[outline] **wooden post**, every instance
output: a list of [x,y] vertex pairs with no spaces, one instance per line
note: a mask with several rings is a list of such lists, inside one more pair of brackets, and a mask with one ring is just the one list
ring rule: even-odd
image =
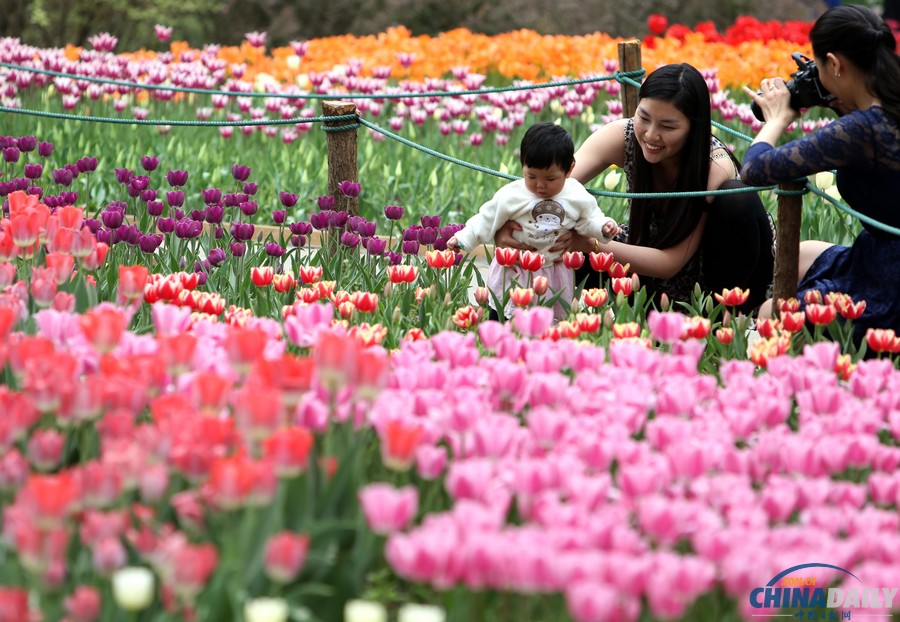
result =
[[[335,198],[335,208],[341,210],[345,209],[352,215],[358,215],[358,198],[354,197],[349,199],[342,194],[338,188],[338,184],[343,181],[358,181],[358,159],[357,136],[356,130],[347,130],[326,132],[328,175],[328,193]],[[346,101],[323,101],[323,113],[325,117],[357,114],[357,108],[354,103]],[[331,122],[325,122],[325,127],[337,127],[354,124],[354,120],[342,120]]]
[[[773,315],[777,315],[777,302],[796,296],[797,291],[799,268],[799,250],[803,195],[787,195],[779,194],[777,200],[777,216],[776,251],[774,273],[773,300],[774,304]],[[787,182],[779,185],[780,190],[796,191],[804,189],[804,184],[797,182]]]
[[[623,72],[637,71],[642,69],[641,50],[641,44],[639,39],[632,39],[618,43],[619,69]],[[639,88],[628,84],[621,84],[620,96],[623,109],[623,117],[628,118],[632,117],[636,111],[638,100]],[[640,82],[638,78],[633,78],[636,82]]]

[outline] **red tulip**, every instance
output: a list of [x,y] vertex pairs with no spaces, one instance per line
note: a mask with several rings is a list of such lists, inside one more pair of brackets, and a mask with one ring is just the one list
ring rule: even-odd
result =
[[495,259],[500,266],[506,267],[510,267],[516,264],[520,252],[516,249],[499,247],[495,249]]
[[614,254],[607,252],[591,252],[589,255],[589,261],[593,270],[600,272],[605,272],[609,271],[614,262]]
[[540,253],[529,251],[523,251],[520,256],[520,264],[523,269],[530,272],[534,272],[540,270],[544,264],[544,256]]
[[818,325],[827,325],[831,323],[836,319],[837,311],[833,306],[821,304],[807,304],[805,311],[806,313],[807,320],[813,324]]
[[307,468],[310,453],[314,442],[313,436],[307,428],[293,426],[276,430],[263,443],[263,455],[274,467],[276,474],[280,477],[292,477],[299,474]]
[[422,434],[422,427],[416,424],[408,424],[395,420],[391,420],[380,429],[381,454],[383,463],[391,470],[400,471],[406,471],[411,467],[415,459],[415,453],[420,443]]
[[129,302],[142,297],[144,293],[144,289],[147,284],[149,270],[146,266],[140,265],[134,265],[132,266],[119,266],[119,296]]
[[662,36],[668,27],[669,21],[665,16],[657,13],[653,13],[647,17],[647,26],[650,33],[655,36]]
[[251,282],[258,287],[265,287],[271,284],[274,279],[274,269],[270,266],[253,266],[251,269]]
[[717,293],[714,294],[714,298],[720,303],[728,307],[736,307],[745,303],[749,296],[750,291],[739,288],[734,288],[732,289],[724,289],[721,294]]

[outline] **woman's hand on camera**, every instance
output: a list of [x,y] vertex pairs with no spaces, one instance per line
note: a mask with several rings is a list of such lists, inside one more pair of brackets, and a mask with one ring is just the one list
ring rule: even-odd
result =
[[767,123],[775,121],[781,121],[785,127],[795,120],[800,114],[790,106],[791,96],[783,79],[779,78],[768,78],[762,80],[759,93],[745,86],[744,90],[759,106]]
[[494,237],[494,242],[496,247],[505,248],[511,248],[524,251],[526,250],[534,252],[537,251],[535,247],[525,244],[519,241],[513,236],[513,232],[522,230],[522,226],[513,221],[507,221],[503,226],[498,229]]

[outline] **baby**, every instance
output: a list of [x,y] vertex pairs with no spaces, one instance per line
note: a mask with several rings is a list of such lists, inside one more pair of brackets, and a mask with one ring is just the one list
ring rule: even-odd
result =
[[[620,232],[615,221],[602,213],[595,199],[580,182],[570,177],[574,164],[574,142],[566,130],[552,123],[538,123],[529,128],[522,139],[520,150],[523,178],[504,185],[446,244],[452,250],[471,250],[477,245],[491,242],[498,229],[511,219],[522,227],[514,235],[519,241],[534,247],[545,256],[544,268],[532,274],[547,276],[551,295],[559,294],[558,300],[572,301],[574,294],[574,273],[561,262],[561,253],[551,251],[561,233],[573,229],[582,235],[608,241]],[[491,263],[487,284],[494,298],[503,301],[506,287],[512,286],[514,279],[521,287],[528,283],[529,273],[519,266],[505,267],[498,265],[496,258]],[[565,309],[557,302],[554,308],[556,320],[565,317]],[[508,303],[503,316],[509,317],[513,309]],[[492,309],[496,304],[491,300]]]

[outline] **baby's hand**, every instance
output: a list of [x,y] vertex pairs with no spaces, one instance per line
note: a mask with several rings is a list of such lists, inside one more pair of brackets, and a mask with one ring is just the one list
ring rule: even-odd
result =
[[452,237],[447,240],[446,245],[447,249],[454,251],[458,251],[460,247],[457,240],[455,236],[450,236]]
[[608,221],[602,228],[602,232],[605,238],[610,239],[614,238],[615,236],[619,234],[620,230],[619,226],[613,221]]

